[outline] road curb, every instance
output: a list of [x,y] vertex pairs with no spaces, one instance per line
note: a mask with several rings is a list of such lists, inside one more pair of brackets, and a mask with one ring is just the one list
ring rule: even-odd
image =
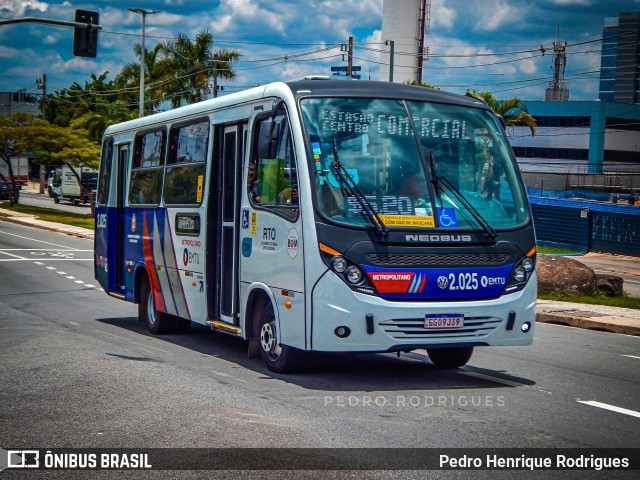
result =
[[[590,312],[575,312],[585,316],[568,315],[561,313],[555,313],[541,312],[536,314],[536,322],[557,324],[579,328],[635,336],[640,336],[640,325],[631,325],[624,320],[607,317],[600,318],[588,316]],[[593,313],[594,316],[599,314]]]
[[[62,227],[57,227],[53,225],[59,225],[52,222],[33,223],[33,219],[25,220],[14,217],[8,217],[0,216],[0,221],[4,221],[16,224],[64,234],[79,238],[93,240],[94,238],[94,231],[87,229],[79,229],[76,227],[70,227],[66,226]],[[46,225],[43,223],[49,223],[52,225]]]

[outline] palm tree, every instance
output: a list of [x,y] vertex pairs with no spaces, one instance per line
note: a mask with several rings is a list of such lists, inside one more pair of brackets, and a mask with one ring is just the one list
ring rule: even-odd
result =
[[174,108],[185,102],[190,103],[204,99],[204,94],[209,91],[208,83],[210,73],[214,78],[214,85],[217,85],[217,78],[223,78],[229,80],[234,80],[235,76],[232,66],[240,57],[240,53],[234,49],[213,49],[213,34],[206,30],[197,34],[193,43],[186,34],[178,34],[175,40],[160,44],[160,49],[170,62],[174,71],[175,80],[168,84],[170,92],[167,93],[172,96],[171,103]]
[[[152,109],[157,109],[168,90],[167,83],[161,81],[171,75],[172,71],[172,64],[170,60],[164,57],[164,51],[159,43],[151,50],[145,49],[145,97],[148,97],[148,103]],[[115,77],[114,82],[117,86],[123,89],[122,100],[129,101],[134,97],[133,92],[137,92],[140,80],[140,62],[128,62]],[[133,50],[138,59],[141,59],[142,49],[141,44],[134,44]]]
[[477,92],[472,89],[468,89],[465,94],[469,97],[474,98],[486,104],[494,110],[498,114],[504,118],[506,125],[523,125],[529,128],[533,137],[535,135],[537,124],[535,118],[528,113],[526,106],[520,97],[513,97],[499,100],[490,92],[485,91],[481,92]]

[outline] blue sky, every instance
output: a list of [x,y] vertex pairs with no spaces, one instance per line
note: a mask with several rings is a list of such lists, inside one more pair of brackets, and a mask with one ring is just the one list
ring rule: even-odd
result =
[[[147,17],[146,44],[149,49],[157,42],[169,40],[179,31],[193,37],[205,28],[213,32],[216,46],[239,49],[243,56],[237,66],[237,82],[226,85],[225,93],[240,88],[312,74],[329,75],[331,66],[346,65],[338,45],[354,35],[356,63],[362,66],[363,78],[380,79],[380,62],[388,62],[388,54],[371,51],[386,48],[381,42],[382,0],[194,0],[118,0],[87,2],[31,0],[0,0],[0,18],[41,17],[72,21],[75,9],[99,11],[101,26],[97,59],[72,57],[72,29],[34,24],[0,25],[0,91],[13,91],[22,87],[35,93],[35,79],[46,73],[49,92],[69,86],[74,81],[82,83],[93,73],[110,72],[110,79],[128,62],[135,60],[131,46],[140,41],[140,15],[127,11],[128,6],[162,11]],[[541,55],[539,51],[517,54],[512,52],[551,48],[560,27],[560,39],[568,42],[567,81],[571,82],[571,99],[593,99],[598,97],[598,72],[600,65],[600,39],[605,17],[640,9],[640,0],[432,0],[430,30],[426,40],[431,57],[426,64],[424,80],[442,86],[444,90],[462,93],[468,87],[495,92],[498,98],[517,95],[527,99],[541,99],[551,74],[552,54]]]

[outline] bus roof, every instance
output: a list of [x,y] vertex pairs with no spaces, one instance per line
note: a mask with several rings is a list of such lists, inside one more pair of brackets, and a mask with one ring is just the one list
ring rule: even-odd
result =
[[474,107],[485,106],[484,103],[472,98],[457,94],[441,91],[431,88],[420,86],[389,82],[373,81],[340,81],[324,79],[306,79],[286,82],[296,98],[307,96],[342,96],[374,98],[403,99],[421,101],[428,101]]
[[341,96],[365,98],[382,98],[389,99],[423,101],[479,108],[490,110],[484,103],[472,98],[426,87],[389,82],[371,81],[342,81],[330,79],[305,79],[286,82],[276,82],[223,96],[218,98],[203,101],[141,118],[128,121],[108,127],[104,134],[108,135],[132,129],[140,129],[165,122],[169,122],[189,116],[204,115],[215,109],[219,109],[277,95],[293,95],[294,99],[316,96],[332,97]]

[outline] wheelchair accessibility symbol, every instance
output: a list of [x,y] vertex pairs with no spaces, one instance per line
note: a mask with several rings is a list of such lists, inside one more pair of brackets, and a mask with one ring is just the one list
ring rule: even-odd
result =
[[439,222],[439,226],[443,228],[454,228],[458,226],[454,208],[437,208],[438,218]]
[[242,229],[248,229],[249,227],[249,210],[246,210],[246,209],[242,211]]

